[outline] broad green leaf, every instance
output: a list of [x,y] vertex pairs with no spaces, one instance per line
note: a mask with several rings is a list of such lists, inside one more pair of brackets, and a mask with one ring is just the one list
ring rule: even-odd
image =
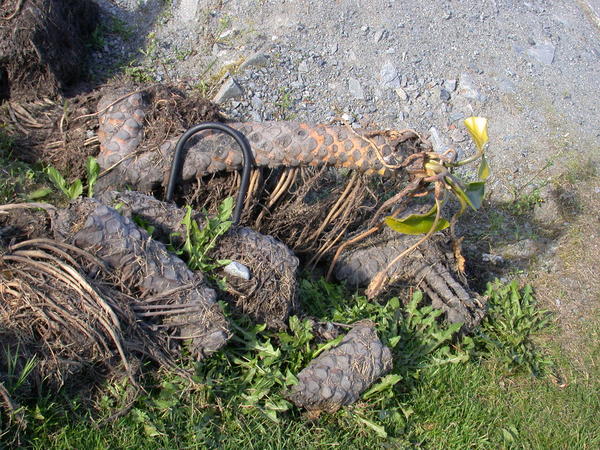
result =
[[487,125],[487,119],[483,117],[475,117],[473,116],[465,119],[464,123],[468,130],[473,140],[480,151],[482,151],[484,146],[488,142]]
[[386,307],[392,309],[390,310],[394,311],[400,307],[400,301],[398,297],[394,297],[390,299],[387,304]]
[[145,434],[149,437],[154,437],[162,435],[154,425],[150,423],[147,423],[143,425],[143,426]]
[[314,358],[324,351],[328,349],[338,345],[342,340],[345,336],[341,335],[336,338],[323,344],[317,348],[317,350],[313,353],[312,358]]
[[387,432],[386,432],[384,427],[366,419],[362,417],[358,416],[355,417],[361,422],[366,425],[370,428],[375,431],[378,436],[383,438],[387,438]]
[[218,212],[217,216],[219,222],[223,222],[228,220],[231,216],[233,209],[234,205],[234,201],[233,197],[228,197],[218,206]]
[[[465,205],[469,205],[472,209],[476,210],[478,209],[473,203],[470,197],[460,185],[452,180],[448,178],[446,178],[447,183],[449,184],[452,190],[460,202],[464,210]],[[463,211],[461,208],[461,212]]]
[[283,399],[279,399],[277,400],[267,400],[265,403],[265,408],[275,411],[280,412],[284,412],[290,409],[291,405],[292,404]]
[[40,188],[30,193],[27,197],[30,200],[34,200],[42,198],[46,196],[52,192],[53,191],[49,188]]
[[279,419],[277,416],[277,412],[274,410],[266,409],[262,409],[261,407],[260,411],[268,418],[275,423],[279,423]]
[[68,189],[68,190],[67,194],[70,199],[73,200],[79,197],[83,192],[83,187],[82,183],[80,179],[76,179],[72,184]]
[[362,395],[365,400],[368,399],[377,393],[390,389],[399,382],[402,378],[402,376],[397,374],[390,374],[381,379],[381,381],[372,387]]
[[401,339],[401,336],[395,336],[388,339],[388,346],[394,349]]
[[485,181],[478,181],[474,182],[468,183],[465,189],[465,193],[469,200],[470,205],[476,210],[480,208],[482,204],[485,192]]
[[489,166],[485,157],[485,155],[483,155],[481,161],[478,171],[478,176],[480,180],[485,181],[489,176],[491,171]]
[[[435,208],[433,208],[434,214],[431,214],[431,211],[423,215],[412,214],[403,219],[398,219],[390,216],[385,218],[385,222],[387,226],[400,233],[411,235],[415,235],[424,234],[430,232],[435,222]],[[440,217],[434,231],[439,231],[449,227],[450,223],[446,220]]]
[[46,169],[46,173],[47,173],[49,178],[55,186],[61,190],[62,192],[66,194],[66,182],[64,178],[60,173],[58,170],[51,166]]
[[87,182],[88,188],[88,197],[93,197],[93,189],[98,177],[100,170],[99,164],[98,164],[96,159],[90,156],[86,161]]

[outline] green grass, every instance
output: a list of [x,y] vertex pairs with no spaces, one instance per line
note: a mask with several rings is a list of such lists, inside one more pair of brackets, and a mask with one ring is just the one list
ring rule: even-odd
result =
[[[33,448],[325,448],[333,446],[361,448],[598,448],[600,444],[599,424],[600,412],[600,346],[595,325],[589,327],[588,371],[585,375],[571,367],[558,348],[541,348],[537,343],[547,332],[546,314],[537,310],[531,291],[512,285],[489,288],[494,311],[473,338],[453,339],[451,330],[435,321],[436,311],[418,306],[419,294],[406,307],[410,314],[397,314],[397,300],[392,299],[385,305],[372,304],[362,297],[348,294],[339,285],[304,280],[302,284],[302,299],[316,317],[347,322],[367,317],[376,320],[380,337],[394,347],[396,383],[380,384],[381,391],[334,414],[324,414],[313,420],[285,401],[281,394],[295,373],[311,359],[321,344],[315,341],[306,322],[292,318],[288,333],[272,332],[238,318],[236,334],[227,348],[205,361],[197,364],[193,383],[161,370],[145,382],[148,391],[128,406],[126,381],[106,385],[95,401],[96,409],[93,414],[76,401],[49,396],[27,405],[28,429],[21,434],[22,442]],[[560,387],[541,371],[533,369],[531,362],[550,360],[566,381],[566,386]],[[117,411],[125,411],[118,419],[106,420]]]
[[3,204],[16,201],[21,201],[31,195],[34,190],[45,177],[40,167],[30,165],[18,160],[12,153],[18,151],[16,144],[10,133],[4,126],[0,125],[0,204]]
[[548,381],[528,377],[506,378],[493,365],[472,362],[424,371],[418,385],[396,397],[407,417],[388,438],[381,438],[365,426],[359,426],[348,413],[323,416],[313,422],[295,410],[278,424],[258,414],[245,414],[234,408],[219,409],[219,405],[205,405],[198,401],[199,393],[190,393],[176,401],[172,409],[150,413],[149,418],[155,420],[150,427],[143,425],[146,419],[132,413],[108,426],[98,429],[89,420],[76,420],[60,415],[37,423],[31,444],[35,448],[199,448],[211,447],[234,448],[323,448],[343,445],[361,448],[381,447],[386,444],[402,448],[419,445],[428,448],[598,448],[600,441],[598,431],[600,412],[597,381],[591,385],[575,380],[563,390]]

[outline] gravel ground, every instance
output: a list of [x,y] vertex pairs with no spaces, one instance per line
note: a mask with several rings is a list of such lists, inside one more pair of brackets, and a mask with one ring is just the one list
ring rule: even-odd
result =
[[490,119],[490,140],[489,154],[494,173],[490,189],[495,199],[503,199],[535,176],[534,187],[580,158],[598,157],[600,137],[597,84],[600,80],[600,1],[530,1],[494,0],[479,2],[448,1],[406,2],[395,0],[334,1],[312,0],[279,0],[199,1],[119,0],[112,4],[101,1],[106,11],[121,18],[134,32],[127,42],[109,42],[100,55],[118,60],[137,55],[148,75],[155,80],[181,82],[208,90],[212,97],[221,84],[225,85],[216,98],[231,117],[252,120],[295,119],[319,123],[339,116],[358,125],[385,128],[412,128],[429,135],[438,150],[452,146],[465,153],[472,151],[461,121],[465,117],[482,114]]

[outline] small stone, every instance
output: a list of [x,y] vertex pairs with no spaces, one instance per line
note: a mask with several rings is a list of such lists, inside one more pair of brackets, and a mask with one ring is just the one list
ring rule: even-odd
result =
[[250,68],[258,68],[267,66],[269,62],[269,56],[263,53],[255,53],[246,59],[240,66],[240,70],[244,70]]
[[451,138],[453,142],[462,142],[466,140],[466,137],[464,133],[461,129],[455,128],[450,134],[450,138]]
[[252,110],[250,113],[251,120],[255,122],[262,122],[262,116],[260,112],[255,110]]
[[252,97],[251,102],[253,108],[257,110],[258,110],[262,109],[263,105],[263,101],[256,95]]
[[502,249],[503,257],[510,259],[516,259],[527,260],[534,257],[535,255],[539,254],[539,248],[535,241],[531,239],[524,239],[513,244],[507,245]]
[[250,270],[244,265],[238,262],[234,261],[224,267],[224,272],[234,277],[239,278],[246,280],[250,280],[251,276],[250,275]]
[[354,122],[355,120],[353,116],[347,113],[343,113],[341,117],[343,121],[350,123]]
[[298,72],[301,73],[308,73],[309,71],[309,67],[307,62],[305,61],[301,61],[298,67]]
[[400,79],[398,75],[397,71],[394,65],[389,61],[385,62],[380,71],[380,83],[383,88],[393,89],[400,88]]
[[349,78],[348,81],[348,88],[351,95],[356,99],[360,100],[364,100],[365,96],[364,91],[359,81],[355,78]]
[[457,86],[457,80],[455,79],[448,79],[450,80],[445,80],[443,84],[445,89],[451,92],[455,91],[455,90]]
[[458,86],[458,94],[468,99],[475,100],[481,100],[482,96],[476,88],[475,83],[471,76],[467,73],[461,73],[460,80]]
[[446,150],[446,146],[444,142],[439,133],[435,127],[430,127],[429,132],[431,137],[431,141],[433,148],[436,153],[442,153]]
[[335,54],[338,50],[338,45],[339,44],[335,43],[330,46],[330,54]]
[[495,265],[502,264],[504,263],[504,258],[502,257],[503,256],[484,253],[482,255],[482,261],[491,263]]
[[443,102],[447,102],[451,99],[451,95],[449,91],[443,88],[440,91],[439,97]]
[[555,50],[555,46],[550,43],[544,44],[537,44],[533,46],[526,50],[526,54],[542,64],[551,65],[554,59]]
[[383,29],[380,29],[374,34],[374,38],[373,36],[375,42],[380,42],[384,37],[386,33],[387,32]]
[[499,81],[498,86],[499,90],[503,93],[508,94],[516,92],[516,86],[511,80],[504,78]]
[[453,122],[457,122],[465,118],[466,116],[463,112],[459,111],[455,111],[450,114],[450,121]]
[[221,87],[217,93],[212,100],[213,102],[218,104],[223,102],[229,99],[239,97],[243,95],[243,91],[242,89],[234,78],[230,77]]
[[395,91],[399,98],[404,102],[408,101],[409,97],[405,90],[399,87],[395,89]]

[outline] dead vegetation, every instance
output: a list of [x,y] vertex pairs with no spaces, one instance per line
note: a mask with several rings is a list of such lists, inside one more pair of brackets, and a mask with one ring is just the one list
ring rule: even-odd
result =
[[23,101],[29,101],[47,97],[57,99],[60,94],[82,80],[85,75],[89,36],[97,28],[99,12],[96,3],[84,0],[2,0],[0,4],[2,12],[0,19],[0,100],[9,99]]

